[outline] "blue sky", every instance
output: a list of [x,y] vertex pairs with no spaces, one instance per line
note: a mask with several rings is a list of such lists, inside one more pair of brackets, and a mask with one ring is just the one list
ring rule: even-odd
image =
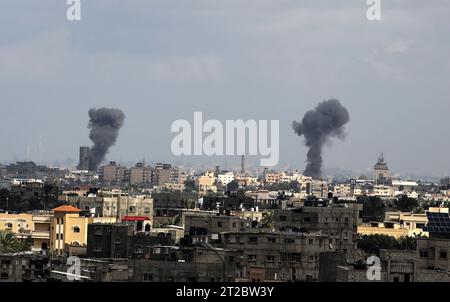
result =
[[[175,158],[170,151],[171,134],[170,126],[175,119],[193,120],[193,111],[202,111],[205,119],[256,119],[280,120],[280,166],[304,167],[307,149],[291,129],[291,122],[302,118],[303,114],[324,99],[337,98],[348,108],[351,117],[345,142],[333,141],[325,150],[325,166],[364,171],[373,166],[379,152],[384,151],[386,159],[394,171],[449,175],[450,83],[450,19],[450,1],[382,0],[382,21],[371,22],[366,19],[367,6],[364,0],[335,1],[235,0],[152,0],[82,0],[82,21],[70,23],[66,18],[66,3],[59,0],[2,0],[0,6],[0,160],[29,159],[50,162],[77,158],[78,146],[90,144],[87,126],[89,108],[106,106],[121,108],[128,115],[118,141],[109,154],[108,159],[135,161],[144,157],[150,161],[211,162],[211,158]],[[234,158],[217,158],[219,162],[240,162]]]

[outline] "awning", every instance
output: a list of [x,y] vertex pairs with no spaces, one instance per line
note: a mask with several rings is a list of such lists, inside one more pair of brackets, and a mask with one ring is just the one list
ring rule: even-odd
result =
[[124,216],[122,219],[122,221],[145,221],[150,220],[150,218],[145,216]]

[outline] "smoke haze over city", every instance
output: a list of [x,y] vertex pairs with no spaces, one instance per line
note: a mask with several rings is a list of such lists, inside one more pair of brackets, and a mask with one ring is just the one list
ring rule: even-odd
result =
[[292,130],[291,123],[316,105],[317,101],[332,97],[343,100],[352,118],[345,128],[349,134],[344,143],[334,143],[331,150],[326,144],[323,150],[325,166],[364,171],[372,166],[379,152],[384,151],[393,171],[447,175],[450,164],[448,135],[450,104],[450,69],[448,35],[450,2],[440,1],[431,6],[422,1],[384,1],[383,6],[383,22],[367,22],[365,1],[236,1],[199,1],[202,5],[192,5],[195,1],[176,1],[176,9],[165,1],[84,1],[83,21],[76,24],[69,23],[65,18],[66,1],[33,1],[23,6],[24,1],[5,0],[0,6],[0,22],[3,33],[0,37],[0,79],[1,101],[0,137],[3,142],[0,154],[0,161],[31,160],[39,162],[63,162],[70,158],[76,165],[79,145],[90,146],[87,110],[91,108],[109,107],[120,108],[127,113],[127,121],[106,160],[136,162],[144,157],[148,160],[202,163],[214,161],[239,163],[239,159],[198,157],[176,158],[170,154],[170,126],[174,119],[191,119],[193,111],[202,111],[206,119],[280,119],[280,167],[291,166],[303,170],[308,149]]

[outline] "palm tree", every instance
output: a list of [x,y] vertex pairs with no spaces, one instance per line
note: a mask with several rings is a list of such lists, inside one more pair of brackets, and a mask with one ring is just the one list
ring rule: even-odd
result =
[[263,216],[260,222],[261,223],[261,227],[266,228],[273,228],[274,226],[273,216],[273,212],[271,211],[267,211],[263,213]]
[[0,231],[0,252],[3,253],[12,253],[17,252],[21,250],[21,245],[20,243],[15,236],[11,231]]
[[181,223],[180,215],[177,214],[177,215],[168,218],[168,225],[179,225],[180,221]]
[[195,200],[189,199],[185,200],[184,201],[184,205],[186,209],[194,209],[195,207]]

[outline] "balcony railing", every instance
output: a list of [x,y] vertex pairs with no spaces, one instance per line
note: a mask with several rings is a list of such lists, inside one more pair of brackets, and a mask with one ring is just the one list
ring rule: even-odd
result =
[[32,234],[32,238],[41,239],[49,239],[50,237],[50,232],[48,231],[33,231]]

